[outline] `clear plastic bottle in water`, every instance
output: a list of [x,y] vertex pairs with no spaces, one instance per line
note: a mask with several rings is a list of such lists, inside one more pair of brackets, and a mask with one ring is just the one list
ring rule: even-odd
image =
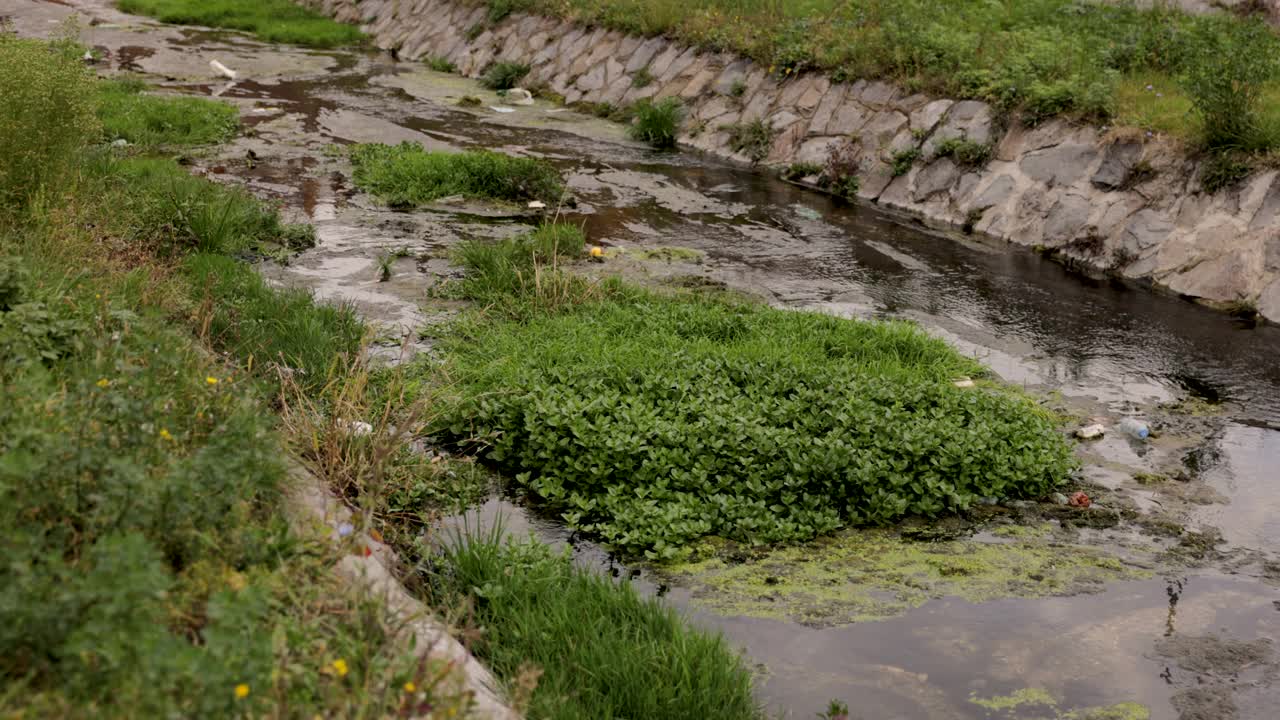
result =
[[1116,426],[1120,431],[1134,438],[1141,440],[1145,440],[1149,437],[1150,433],[1149,427],[1143,421],[1130,417],[1126,417]]

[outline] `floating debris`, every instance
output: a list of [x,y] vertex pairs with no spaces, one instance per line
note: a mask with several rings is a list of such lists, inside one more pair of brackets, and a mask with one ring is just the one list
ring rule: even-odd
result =
[[211,60],[209,64],[212,70],[218,75],[231,80],[236,80],[238,76],[237,73],[221,63],[217,60]]

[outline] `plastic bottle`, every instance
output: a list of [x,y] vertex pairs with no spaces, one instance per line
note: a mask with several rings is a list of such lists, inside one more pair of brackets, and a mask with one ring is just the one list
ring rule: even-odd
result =
[[1126,417],[1116,426],[1120,431],[1134,438],[1141,440],[1146,440],[1149,436],[1150,432],[1148,426],[1140,420],[1130,417]]

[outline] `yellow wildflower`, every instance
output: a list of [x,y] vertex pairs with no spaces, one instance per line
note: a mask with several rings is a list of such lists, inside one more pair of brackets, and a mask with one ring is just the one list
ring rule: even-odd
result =
[[211,376],[206,376],[206,383],[211,386],[219,383],[218,378]]
[[236,686],[234,691],[236,699],[242,699],[246,697],[250,694],[250,689],[249,685],[243,683]]
[[172,442],[174,438],[168,430],[162,428],[159,433],[159,436],[164,440]]
[[348,674],[349,669],[347,663],[342,659],[337,659],[332,663],[332,667],[339,677],[343,677]]
[[112,383],[107,378],[103,378],[96,382],[97,387],[105,389]]
[[406,693],[412,693],[416,691],[416,685],[411,681],[407,681],[409,682],[404,683],[403,688]]

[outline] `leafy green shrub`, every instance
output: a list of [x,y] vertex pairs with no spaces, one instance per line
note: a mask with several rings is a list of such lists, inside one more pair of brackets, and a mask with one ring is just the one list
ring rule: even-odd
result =
[[518,86],[519,82],[530,72],[530,67],[526,64],[504,61],[492,63],[484,72],[479,81],[482,86],[491,90],[508,90]]
[[669,148],[675,146],[678,130],[684,111],[678,98],[670,97],[655,103],[647,99],[637,102],[632,109],[634,119],[627,132],[631,138],[648,143],[656,148]]
[[138,81],[125,79],[100,81],[98,114],[107,140],[123,139],[132,144],[146,146],[211,144],[225,141],[234,136],[239,126],[239,114],[236,108],[228,103],[193,97],[157,96],[142,94],[146,86]]
[[433,593],[437,605],[452,608],[473,597],[478,621],[487,631],[473,649],[500,678],[515,685],[530,662],[542,670],[532,696],[528,716],[573,720],[595,720],[601,718],[694,718],[709,720],[752,720],[766,717],[751,695],[751,674],[739,656],[719,636],[694,629],[656,598],[642,599],[630,586],[576,566],[568,555],[555,553],[536,541],[504,543],[496,533],[484,538],[457,539],[435,562]]
[[118,7],[125,12],[149,16],[166,23],[195,25],[244,31],[251,33],[265,42],[280,42],[320,48],[329,48],[360,43],[365,37],[355,26],[342,24],[289,0],[118,0]]
[[992,156],[993,148],[990,144],[980,143],[961,137],[945,139],[937,144],[934,151],[935,158],[949,157],[959,165],[970,167],[980,167],[986,164]]
[[20,209],[44,189],[66,180],[72,164],[83,149],[101,131],[94,113],[95,79],[76,56],[76,49],[67,41],[52,43],[21,39],[0,31],[0,123],[0,211]]
[[1220,18],[1200,23],[1186,36],[1181,81],[1201,122],[1204,144],[1211,149],[1232,148],[1252,150],[1259,147],[1259,97],[1265,85],[1275,77],[1280,50],[1270,29],[1262,22]]
[[414,142],[397,145],[363,144],[351,148],[355,184],[393,206],[410,207],[453,195],[513,201],[538,199],[554,203],[560,201],[564,187],[558,171],[544,160],[514,157],[490,151],[469,151],[458,153],[427,151]]
[[892,173],[894,177],[904,175],[909,172],[914,163],[920,158],[921,152],[919,148],[913,147],[895,152],[892,157]]
[[1071,451],[1048,417],[1029,400],[1012,392],[955,388],[952,378],[979,373],[980,367],[913,326],[902,323],[863,322],[688,296],[664,297],[635,291],[547,314],[476,325],[448,345],[449,371],[460,396],[443,405],[439,431],[463,444],[481,443],[486,458],[508,471],[574,528],[593,533],[621,551],[669,559],[698,537],[714,535],[752,542],[800,541],[847,524],[888,522],[909,514],[936,515],[965,509],[981,497],[1038,496],[1058,485],[1071,467]]
[[735,152],[746,156],[754,163],[759,163],[767,158],[773,143],[775,132],[771,125],[765,120],[760,117],[750,121],[731,124],[722,128],[728,131],[729,136],[728,140],[730,148]]

